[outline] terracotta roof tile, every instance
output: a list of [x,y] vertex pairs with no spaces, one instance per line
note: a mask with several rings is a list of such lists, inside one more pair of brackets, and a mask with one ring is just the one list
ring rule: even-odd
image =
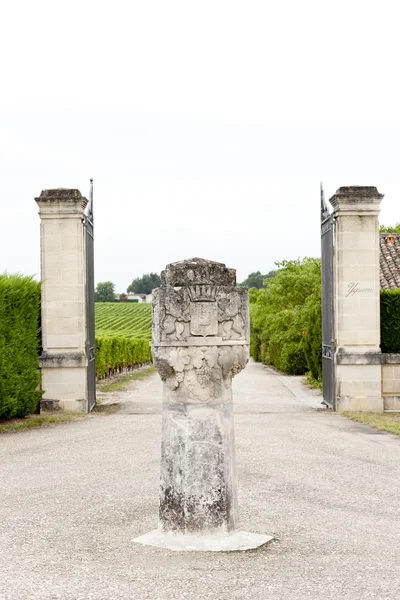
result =
[[[396,289],[400,288],[400,234],[384,234],[380,233],[380,285],[381,289]],[[387,239],[392,237],[392,243]]]

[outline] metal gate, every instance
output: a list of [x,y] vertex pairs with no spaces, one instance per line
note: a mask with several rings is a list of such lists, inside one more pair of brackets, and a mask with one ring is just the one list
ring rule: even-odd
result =
[[336,409],[335,370],[335,341],[334,318],[334,223],[333,216],[330,212],[326,201],[322,184],[321,185],[321,260],[322,282],[322,361],[323,383],[323,402],[332,409]]
[[95,354],[95,323],[94,300],[94,233],[93,210],[93,181],[91,178],[90,183],[90,188],[89,201],[84,223],[85,238],[86,274],[86,344],[87,366],[87,382],[88,404],[88,413],[92,410],[96,402],[96,377]]

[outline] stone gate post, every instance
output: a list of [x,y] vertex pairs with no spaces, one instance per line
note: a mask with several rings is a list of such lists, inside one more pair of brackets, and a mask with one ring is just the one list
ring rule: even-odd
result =
[[382,197],[376,187],[353,186],[340,188],[330,200],[334,210],[335,224],[335,298],[336,358],[336,380],[337,410],[383,412],[383,404],[381,381],[380,344],[379,224],[378,219]]
[[254,548],[272,539],[268,536],[237,531],[238,522],[232,394],[232,378],[244,368],[248,360],[249,340],[248,289],[236,287],[236,272],[223,264],[195,258],[168,265],[162,275],[160,288],[153,291],[153,357],[156,368],[163,382],[163,412],[159,522],[159,529],[137,538],[136,542],[178,550],[237,550]]
[[86,338],[86,318],[84,234],[83,227],[84,210],[88,202],[77,189],[51,189],[42,191],[39,197],[35,199],[39,207],[39,213],[41,220],[40,234],[41,242],[41,275],[42,285],[41,300],[42,322],[42,342],[43,350],[40,361],[42,372],[42,386],[44,393],[41,403],[41,410],[59,410],[77,412],[88,412],[87,385],[87,364],[85,348]]

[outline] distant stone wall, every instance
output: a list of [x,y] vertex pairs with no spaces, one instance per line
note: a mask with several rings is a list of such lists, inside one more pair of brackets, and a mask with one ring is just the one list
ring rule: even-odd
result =
[[[341,411],[367,411],[369,406],[371,412],[379,412],[393,410],[400,411],[400,354],[382,353],[378,351],[373,351],[362,353],[337,353],[337,365],[340,370],[340,376],[337,383],[337,392],[341,399]],[[382,407],[381,411],[374,410],[374,401],[368,405],[368,398],[371,393],[382,396]]]
[[390,358],[396,361],[395,363],[382,364],[382,393],[384,401],[384,410],[400,410],[400,355],[391,355],[387,354],[381,356]]

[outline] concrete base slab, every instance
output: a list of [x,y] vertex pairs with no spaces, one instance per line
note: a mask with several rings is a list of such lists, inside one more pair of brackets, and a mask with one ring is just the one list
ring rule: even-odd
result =
[[383,398],[379,396],[373,397],[361,396],[357,397],[345,396],[337,396],[336,411],[340,413],[349,411],[350,412],[362,412],[383,413],[384,409],[384,403]]
[[131,541],[144,545],[148,545],[175,551],[225,552],[234,551],[244,551],[258,548],[274,539],[272,536],[261,534],[238,531],[228,534],[190,535],[167,533],[157,529],[137,538]]
[[88,402],[84,399],[68,400],[55,400],[43,398],[40,401],[40,413],[53,412],[62,412],[83,413],[88,413],[87,406]]

